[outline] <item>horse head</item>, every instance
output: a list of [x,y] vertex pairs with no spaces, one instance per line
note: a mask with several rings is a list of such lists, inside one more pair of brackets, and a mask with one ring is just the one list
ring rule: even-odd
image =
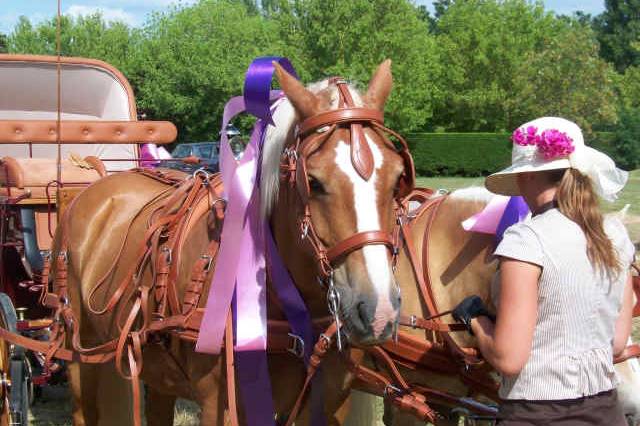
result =
[[[286,96],[273,115],[276,126],[267,133],[262,168],[262,200],[281,254],[314,318],[327,315],[327,295],[330,303],[336,303],[340,319],[346,333],[354,344],[376,344],[389,338],[397,325],[400,303],[400,292],[393,275],[393,264],[397,249],[396,233],[396,199],[412,188],[414,176],[413,165],[404,140],[383,125],[383,108],[393,85],[389,60],[379,66],[364,95],[340,78],[327,79],[306,87],[280,67],[276,66],[276,75]],[[389,134],[399,145],[399,149],[390,141]]]

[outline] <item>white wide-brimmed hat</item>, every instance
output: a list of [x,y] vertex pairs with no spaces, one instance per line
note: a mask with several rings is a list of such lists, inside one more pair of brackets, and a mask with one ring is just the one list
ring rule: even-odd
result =
[[609,201],[614,201],[626,183],[628,176],[627,172],[617,168],[613,160],[605,154],[585,145],[583,135],[579,127],[571,121],[557,117],[542,117],[524,124],[514,131],[512,138],[513,143],[512,152],[512,164],[503,170],[488,176],[485,181],[486,188],[491,192],[504,195],[520,195],[516,177],[518,173],[543,171],[559,169],[574,168],[591,178],[595,190],[601,197]]

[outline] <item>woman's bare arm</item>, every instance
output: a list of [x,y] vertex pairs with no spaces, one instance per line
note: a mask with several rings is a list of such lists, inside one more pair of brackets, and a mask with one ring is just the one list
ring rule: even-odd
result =
[[471,321],[471,327],[477,339],[479,348],[487,361],[502,374],[509,376],[518,374],[526,363],[530,355],[537,316],[538,282],[542,269],[537,265],[508,258],[502,258],[500,268],[500,276],[501,286],[497,318],[495,325],[486,317],[479,317]]
[[631,331],[632,323],[632,314],[635,296],[634,295],[632,285],[632,276],[629,274],[626,281],[622,301],[622,305],[619,316],[615,325],[615,333],[613,341],[613,352],[614,356],[620,355],[626,346]]

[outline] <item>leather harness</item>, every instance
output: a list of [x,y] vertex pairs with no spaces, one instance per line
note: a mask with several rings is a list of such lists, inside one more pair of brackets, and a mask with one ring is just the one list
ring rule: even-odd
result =
[[[339,109],[321,113],[300,123],[294,144],[284,149],[281,166],[284,179],[297,188],[299,210],[298,221],[301,233],[317,261],[319,278],[331,287],[333,269],[350,253],[370,244],[385,245],[395,260],[401,245],[405,245],[429,318],[400,317],[400,325],[420,329],[439,338],[433,340],[417,338],[403,331],[397,333],[396,342],[365,349],[385,371],[375,371],[364,366],[347,351],[343,352],[343,358],[357,378],[356,387],[385,397],[393,404],[427,421],[434,422],[438,414],[428,405],[433,402],[464,406],[483,415],[492,413],[487,407],[431,388],[411,384],[402,377],[399,367],[459,375],[474,393],[481,393],[497,399],[497,384],[489,375],[490,369],[479,356],[477,349],[460,347],[448,333],[465,330],[461,324],[445,324],[441,318],[448,313],[439,311],[431,289],[428,244],[429,233],[438,210],[445,197],[433,197],[430,190],[413,190],[415,178],[413,164],[405,140],[383,125],[382,112],[356,106],[343,79],[331,79],[340,94]],[[44,342],[27,338],[0,328],[0,338],[46,355],[48,366],[56,359],[93,363],[115,362],[118,371],[132,381],[134,400],[134,422],[140,424],[140,392],[138,378],[142,369],[142,346],[164,333],[195,343],[203,313],[199,302],[210,281],[219,243],[215,237],[192,268],[190,281],[181,301],[177,293],[177,261],[189,229],[199,218],[213,210],[217,223],[222,225],[225,204],[221,194],[220,176],[197,172],[185,182],[161,172],[139,169],[128,173],[139,173],[166,184],[168,189],[141,210],[152,209],[148,226],[134,264],[104,306],[96,306],[94,300],[102,286],[115,270],[117,260],[92,290],[89,296],[90,311],[97,315],[115,311],[122,330],[117,338],[92,348],[83,347],[67,293],[67,237],[70,215],[65,215],[61,224],[60,249],[55,258],[47,260],[43,273],[43,283],[48,283],[51,262],[55,263],[52,290],[44,284],[41,302],[54,311],[50,341]],[[398,188],[396,213],[397,223],[393,232],[375,231],[359,232],[329,248],[325,247],[314,228],[309,207],[310,190],[305,162],[340,127],[349,129],[352,164],[363,179],[369,179],[373,172],[373,161],[364,131],[365,127],[378,133],[388,146],[396,148],[384,135],[391,134],[401,145],[398,151],[405,163],[405,171]],[[301,408],[313,377],[335,338],[340,338],[339,319],[332,321],[325,318],[314,322],[317,330],[325,330],[316,343],[303,387],[287,419],[287,425],[293,424]],[[233,426],[238,424],[233,353],[232,321],[230,316],[226,323],[225,348],[228,404]],[[299,346],[292,339],[286,321],[268,321],[268,350],[272,353],[293,352],[300,358]],[[420,256],[413,245],[410,229],[415,218],[425,214],[429,215],[424,236],[423,252]],[[142,270],[151,267],[153,278],[151,286],[142,284]],[[621,360],[640,355],[640,348],[636,344],[628,349]],[[408,216],[408,203],[415,200],[422,205]],[[118,259],[122,254],[126,239],[118,253]]]
[[[205,252],[195,263],[183,299],[179,300],[177,289],[178,259],[189,229],[199,219],[213,210],[218,225],[223,224],[225,203],[221,193],[221,176],[199,172],[184,181],[160,171],[138,169],[127,173],[138,173],[167,185],[167,189],[141,209],[129,222],[129,229],[112,265],[90,291],[87,305],[91,314],[102,315],[113,312],[121,329],[118,337],[90,349],[82,345],[75,315],[69,303],[67,286],[68,232],[73,204],[69,207],[59,227],[60,247],[55,259],[47,259],[43,272],[41,304],[53,310],[50,341],[46,342],[30,339],[0,328],[0,338],[46,355],[46,366],[52,366],[54,359],[92,363],[114,362],[119,374],[131,380],[134,400],[134,424],[141,423],[139,377],[143,366],[142,347],[163,334],[174,335],[183,340],[195,343],[204,311],[199,306],[201,297],[209,284],[220,240],[213,238]],[[301,231],[318,262],[319,277],[331,287],[333,268],[350,253],[370,244],[384,245],[390,249],[393,259],[399,251],[399,224],[395,232],[373,231],[359,232],[328,249],[323,244],[313,226],[309,206],[310,190],[305,165],[306,159],[320,148],[335,129],[345,126],[350,132],[351,157],[355,168],[364,179],[369,179],[373,172],[373,160],[364,130],[368,128],[379,134],[388,146],[396,148],[383,134],[391,134],[400,144],[398,151],[406,164],[397,195],[398,201],[412,189],[415,180],[413,164],[406,142],[399,135],[383,126],[382,111],[356,106],[345,81],[336,77],[329,82],[336,85],[340,95],[339,108],[310,117],[299,125],[294,145],[285,149],[282,159],[283,178],[296,186],[301,214],[298,221]],[[96,297],[115,271],[124,250],[130,229],[137,217],[150,210],[148,225],[132,266],[103,306],[96,306]],[[331,347],[334,335],[340,336],[337,314],[333,322],[325,318],[313,322],[317,329],[324,330],[314,348],[304,385],[286,423],[293,424],[304,401],[312,379],[324,357]],[[302,357],[299,344],[290,334],[287,321],[268,321],[268,349],[270,353],[292,353]],[[226,323],[225,348],[228,404],[233,425],[238,425],[233,354],[232,320],[230,315]],[[153,278],[149,284],[141,279],[146,268],[150,268]],[[55,271],[50,280],[51,265]],[[47,282],[53,282],[50,290]]]

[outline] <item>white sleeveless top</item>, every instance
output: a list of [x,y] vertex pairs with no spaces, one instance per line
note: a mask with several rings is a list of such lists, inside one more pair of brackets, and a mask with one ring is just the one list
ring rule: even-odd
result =
[[[612,347],[616,321],[621,307],[623,291],[629,265],[633,260],[635,250],[624,226],[617,218],[605,218],[605,230],[611,239],[623,266],[623,272],[617,277],[610,278],[595,271],[587,256],[586,239],[580,227],[561,213],[558,209],[552,209],[508,228],[494,254],[524,261],[541,266],[542,270],[538,287],[538,315],[529,359],[518,375],[503,378],[499,394],[504,399],[547,400],[574,399],[613,389],[618,383],[612,360]],[[495,279],[492,287],[494,300],[498,301],[499,279]]]

